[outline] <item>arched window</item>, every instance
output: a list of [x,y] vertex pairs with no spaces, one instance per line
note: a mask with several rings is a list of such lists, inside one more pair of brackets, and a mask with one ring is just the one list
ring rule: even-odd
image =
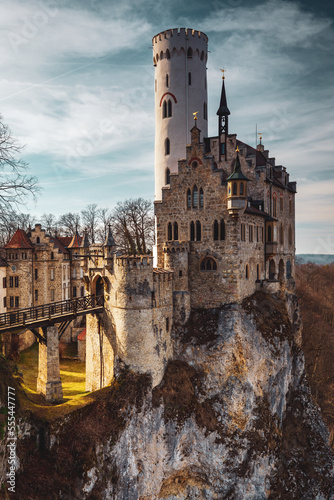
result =
[[257,265],[257,281],[261,280],[260,279],[260,268],[258,263]]
[[213,258],[209,257],[206,257],[201,261],[200,266],[200,270],[203,271],[213,271],[217,270],[217,264],[215,260]]
[[174,222],[174,240],[178,240],[178,223],[176,222]]
[[190,241],[195,241],[195,225],[193,221],[191,221],[190,226]]
[[170,59],[170,52],[168,48],[166,51],[166,59]]
[[188,75],[188,85],[191,86],[192,82],[191,72],[189,72]]
[[202,62],[204,59],[204,51],[202,51],[201,54],[200,58]]
[[268,241],[269,243],[272,242],[272,229],[270,225],[268,227]]
[[189,188],[187,191],[187,209],[191,209],[192,202],[192,198],[191,191]]
[[286,278],[289,279],[291,278],[291,263],[289,259],[286,264]]
[[269,265],[269,278],[270,280],[274,280],[275,278],[276,271],[275,270],[275,263],[273,259],[271,259]]
[[169,155],[170,153],[170,142],[169,138],[166,138],[165,141],[165,155]]
[[202,208],[204,207],[204,193],[202,188],[200,188],[199,197],[199,207]]
[[168,103],[168,105],[167,116],[170,117],[172,116],[172,102],[169,98]]
[[218,241],[219,239],[219,225],[217,220],[214,221],[213,230],[213,237],[215,241]]
[[166,74],[166,87],[169,87],[169,76],[170,75]]
[[250,265],[246,264],[245,275],[246,279],[249,279],[249,266]]
[[54,260],[54,252],[51,252],[51,260]]
[[194,186],[193,191],[193,208],[198,208],[198,190],[197,186]]
[[37,237],[36,239],[36,243],[39,244],[40,242],[40,237]]
[[173,239],[172,236],[172,225],[169,221],[167,228],[167,240],[170,241]]
[[276,217],[277,215],[277,199],[276,194],[274,194],[273,199],[273,217]]
[[163,118],[166,118],[167,116],[167,103],[164,99],[163,106]]
[[281,222],[280,227],[279,236],[280,244],[284,244],[284,232],[283,225]]
[[163,58],[163,51],[161,51],[160,54],[160,60],[164,59]]
[[187,51],[187,57],[190,58],[193,56],[193,52],[191,47],[189,47]]
[[292,233],[292,229],[290,225],[288,231],[288,242],[290,246],[292,245],[293,241]]
[[223,219],[220,222],[220,240],[225,240],[225,223]]
[[77,290],[76,286],[73,286],[73,298],[76,298],[77,296]]
[[235,181],[233,184],[233,195],[235,195],[236,197],[237,193],[237,184]]
[[242,181],[240,184],[240,195],[244,195],[244,184]]
[[196,223],[196,241],[201,241],[201,225],[200,221],[197,220]]
[[170,183],[170,170],[168,167],[166,170],[166,185],[169,185]]
[[203,107],[203,116],[206,121],[207,119],[207,104],[208,103],[204,102]]

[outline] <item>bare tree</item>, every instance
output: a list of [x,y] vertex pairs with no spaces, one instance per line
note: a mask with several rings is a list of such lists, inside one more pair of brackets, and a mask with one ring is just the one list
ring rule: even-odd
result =
[[39,190],[37,178],[27,173],[27,164],[22,158],[18,158],[23,148],[13,137],[9,128],[2,122],[2,118],[0,115],[0,169],[1,173],[0,190],[0,219],[7,213],[14,213],[21,205],[26,203],[30,197],[35,198]]
[[41,218],[41,224],[48,234],[54,235],[58,232],[59,228],[59,222],[57,218],[54,214],[50,213],[48,214],[44,213]]
[[118,203],[113,212],[113,223],[116,241],[120,248],[127,253],[136,254],[145,254],[149,252],[154,240],[154,224],[153,207],[151,202],[142,198],[126,200]]
[[107,234],[108,230],[108,226],[112,224],[112,214],[108,208],[103,208],[99,209],[99,219],[102,225],[98,228],[97,232],[97,236],[101,242],[105,241]]
[[64,232],[71,236],[75,235],[76,230],[80,231],[80,215],[76,213],[73,213],[69,212],[64,214],[59,218],[59,225],[63,231]]
[[95,243],[95,234],[98,228],[99,216],[100,216],[97,204],[89,204],[86,208],[81,211],[82,220],[84,227],[87,232],[89,240],[93,243]]

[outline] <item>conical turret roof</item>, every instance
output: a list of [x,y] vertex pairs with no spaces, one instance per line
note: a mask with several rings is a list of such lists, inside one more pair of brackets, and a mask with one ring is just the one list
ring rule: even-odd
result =
[[248,181],[249,179],[242,173],[239,155],[239,152],[237,152],[237,156],[235,162],[234,169],[232,173],[227,179],[227,181],[236,180],[243,180]]
[[111,227],[109,224],[108,229],[108,233],[106,237],[104,245],[105,247],[109,247],[116,246],[114,238],[112,234]]

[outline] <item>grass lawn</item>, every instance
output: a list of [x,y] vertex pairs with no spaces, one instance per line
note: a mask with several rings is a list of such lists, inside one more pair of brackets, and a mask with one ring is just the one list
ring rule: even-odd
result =
[[23,374],[22,388],[25,393],[21,403],[24,408],[37,412],[47,418],[54,418],[67,413],[75,408],[91,402],[89,395],[85,390],[85,363],[74,358],[76,354],[76,348],[75,344],[66,345],[62,352],[62,358],[60,361],[60,375],[62,383],[64,399],[62,403],[57,405],[46,403],[44,397],[36,392],[37,386],[38,364],[38,354],[39,344],[35,343],[29,348],[21,353],[17,364],[19,372]]

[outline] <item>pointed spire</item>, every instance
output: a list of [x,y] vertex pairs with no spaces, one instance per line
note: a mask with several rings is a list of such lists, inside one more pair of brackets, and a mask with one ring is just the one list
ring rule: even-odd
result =
[[88,248],[89,246],[89,242],[87,232],[87,230],[85,230],[84,233],[84,235],[82,239],[80,247],[83,248]]
[[236,153],[237,151],[237,156],[235,162],[234,169],[232,173],[227,179],[227,181],[236,180],[243,180],[247,181],[249,180],[242,172],[240,160],[239,155],[239,149],[237,146]]
[[220,105],[217,111],[217,115],[219,116],[230,115],[230,112],[228,108],[227,103],[225,88],[225,77],[223,77],[222,89],[221,94]]
[[105,240],[104,246],[107,247],[111,247],[116,246],[115,241],[113,237],[111,229],[111,225],[109,223],[108,228],[108,233]]

